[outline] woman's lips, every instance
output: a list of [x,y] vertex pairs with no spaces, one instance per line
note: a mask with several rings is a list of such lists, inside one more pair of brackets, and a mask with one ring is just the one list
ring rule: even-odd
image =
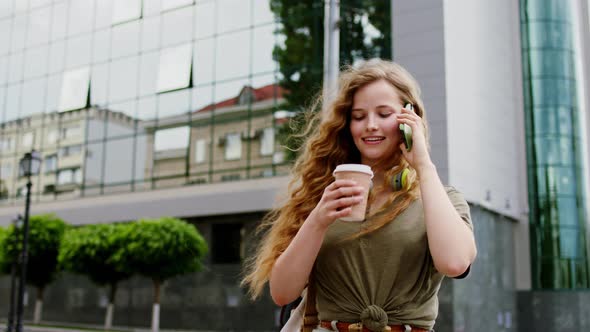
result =
[[382,136],[372,136],[370,137],[366,137],[362,138],[363,142],[366,144],[372,145],[379,144],[386,138]]

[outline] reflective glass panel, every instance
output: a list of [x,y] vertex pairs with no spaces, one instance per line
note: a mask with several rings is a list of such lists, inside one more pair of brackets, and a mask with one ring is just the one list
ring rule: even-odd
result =
[[11,51],[16,52],[21,50],[25,47],[27,21],[27,17],[23,15],[15,16],[12,27],[11,39]]
[[140,96],[144,96],[154,94],[157,92],[156,88],[157,86],[158,76],[159,52],[152,52],[150,53],[145,53],[140,56],[140,79],[139,83],[140,87],[139,92]]
[[22,103],[22,109],[21,116],[23,117],[34,114],[43,113],[45,110],[45,96],[46,92],[47,80],[44,76],[42,78],[33,80],[25,81],[23,88],[23,93],[27,96],[32,96],[29,98],[23,98]]
[[160,27],[161,18],[158,14],[158,16],[145,18],[141,21],[142,25],[142,29],[141,34],[142,34],[141,43],[141,51],[149,51],[157,49],[160,45],[160,36],[161,32]]
[[132,169],[134,153],[133,152],[133,143],[134,138],[112,139],[106,142],[106,154],[104,180],[105,184],[128,182],[132,180]]
[[225,135],[225,160],[237,160],[241,158],[242,145],[241,144],[241,137],[240,133],[233,133]]
[[51,6],[46,7],[38,10],[32,11],[29,15],[29,24],[27,34],[27,43],[28,47],[41,44],[47,43],[49,40],[49,34],[51,31],[50,27],[51,21]]
[[159,69],[157,91],[163,92],[188,87],[190,79],[190,71],[192,56],[192,49],[190,44],[162,50],[160,54]]
[[189,127],[187,126],[173,128],[157,130],[155,134],[155,138],[154,151],[160,151],[187,148],[189,141]]
[[[96,2],[95,27],[99,29],[111,26],[113,17],[113,10],[115,0],[100,0]],[[116,2],[122,2],[117,0]]]
[[47,91],[46,110],[50,112],[58,110],[61,90],[62,84],[62,74],[56,74],[49,76],[47,84]]
[[161,10],[164,11],[179,7],[189,5],[193,3],[193,0],[166,0],[161,2]]
[[63,79],[61,89],[59,110],[62,111],[84,108],[87,102],[89,86],[89,68],[87,67],[67,71],[63,73]]
[[111,57],[115,59],[121,57],[129,55],[134,55],[138,53],[139,49],[139,31],[140,21],[133,21],[127,23],[118,25],[112,28],[112,34]]
[[66,62],[66,69],[89,65],[91,56],[92,39],[91,35],[83,35],[81,36],[72,38],[67,41]]
[[9,57],[9,72],[8,83],[15,83],[20,81],[23,79],[24,65],[24,51],[20,52],[14,53]]
[[162,14],[162,47],[168,47],[183,43],[188,42],[192,39],[193,13],[193,7],[186,7],[168,12]]
[[176,115],[190,111],[190,89],[184,89],[177,91],[169,92],[158,95],[158,118],[164,118]]
[[[67,29],[68,29],[68,36],[72,36],[91,31],[93,27],[92,25],[94,21],[94,0],[76,0],[74,1],[68,1],[69,7],[68,14],[69,12],[69,17]],[[124,0],[119,0],[116,2],[120,2]]]
[[216,2],[210,1],[211,2],[198,3],[195,7],[195,26],[194,24],[195,32],[195,38],[200,39],[200,38],[213,36],[215,32],[215,18]]
[[118,0],[114,2],[112,21],[112,24],[116,24],[131,20],[137,19],[141,17],[141,0]]
[[274,151],[275,139],[275,135],[274,128],[270,127],[271,128],[264,128],[261,135],[260,142],[260,154],[263,156],[273,155]]
[[66,46],[64,41],[55,42],[50,44],[49,55],[49,74],[57,73],[61,73],[65,65],[65,53],[66,51],[65,46]]
[[252,9],[250,0],[218,0],[217,3],[218,7],[217,14],[217,33],[222,33],[247,28],[251,23],[251,15]]
[[213,82],[214,78],[215,60],[215,49],[214,47],[215,39],[206,39],[204,40],[200,40],[195,43],[193,70],[193,81],[195,85],[209,84]]
[[109,79],[109,102],[118,102],[135,97],[137,93],[138,65],[139,65],[137,56],[130,58],[124,58],[119,60],[115,60],[111,63]]
[[273,50],[275,43],[274,29],[276,29],[275,25],[267,25],[253,30],[253,43],[252,48],[253,52],[252,65],[252,72],[253,74],[272,71],[278,68],[277,64],[273,59]]
[[254,24],[257,25],[269,23],[274,21],[275,19],[274,15],[270,9],[269,0],[251,0],[251,5],[253,10],[254,20]]
[[7,64],[8,66],[9,57],[7,56],[0,56],[0,86],[4,85],[7,82],[8,78],[8,74],[7,72],[8,68]]
[[5,121],[9,121],[18,118],[20,113],[20,101],[22,84],[16,84],[14,85],[9,85],[7,88],[5,110]]
[[42,47],[27,49],[25,55],[24,79],[28,79],[45,75],[48,73],[48,54],[49,48],[46,46],[40,46]]
[[98,105],[105,106],[108,102],[108,87],[109,73],[108,69],[109,63],[95,65],[92,67],[91,84],[90,82],[91,90],[91,102],[90,100],[91,105]]
[[9,19],[0,19],[0,55],[6,54],[9,53],[10,49],[10,38],[12,19],[8,18]]
[[68,9],[66,1],[54,4],[52,13],[51,30],[51,40],[55,41],[56,40],[60,40],[64,38],[66,34],[67,17]]
[[203,163],[206,161],[207,147],[206,140],[204,139],[197,139],[195,143],[195,163]]
[[[246,77],[249,73],[251,53],[250,35],[250,31],[241,31],[233,33],[222,35],[217,38],[216,65],[216,80],[224,80],[234,78]],[[235,55],[239,53],[239,57]]]

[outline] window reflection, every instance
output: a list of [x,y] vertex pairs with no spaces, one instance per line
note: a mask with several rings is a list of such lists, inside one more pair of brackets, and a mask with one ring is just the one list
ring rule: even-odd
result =
[[63,77],[60,99],[59,111],[64,111],[84,108],[87,102],[89,87],[89,67],[84,67],[82,68],[76,69],[64,72]]
[[275,135],[274,128],[270,127],[271,128],[263,128],[260,143],[260,154],[263,156],[273,155],[274,151],[275,139]]
[[[37,77],[44,75],[48,72],[48,52],[49,48],[46,46],[41,46],[43,47],[29,49],[26,51],[25,56],[24,77],[26,79],[30,78]],[[0,63],[1,66],[1,60]]]
[[46,173],[54,172],[57,168],[57,154],[52,154],[44,157],[43,162],[43,171]]
[[189,126],[182,126],[184,127],[179,127],[167,129],[160,129],[156,131],[155,136],[154,150],[157,152],[161,151],[179,149],[186,149],[188,145],[189,139]]
[[204,163],[206,160],[207,145],[205,139],[198,139],[195,143],[195,163]]
[[0,55],[6,54],[9,53],[10,49],[10,41],[11,25],[12,21],[9,17],[8,19],[0,19]]
[[141,16],[141,0],[115,0],[114,3],[112,20],[112,24],[116,24],[140,18]]
[[104,180],[105,184],[129,182],[132,178],[133,152],[133,138],[126,138],[107,141],[106,150],[105,171]]
[[34,136],[34,132],[27,132],[23,134],[21,140],[21,149],[25,150],[29,150],[33,147],[35,135]]
[[67,43],[66,62],[66,68],[70,68],[77,67],[84,65],[88,65],[90,63],[92,44],[91,45],[92,38],[88,35],[84,35],[79,37],[69,39]]
[[180,46],[161,50],[160,56],[158,80],[157,91],[162,92],[188,87],[190,82],[190,72],[192,56],[192,50],[190,44]]
[[225,148],[225,160],[237,160],[241,158],[242,147],[241,142],[241,137],[240,133],[229,133],[224,137],[222,142]]

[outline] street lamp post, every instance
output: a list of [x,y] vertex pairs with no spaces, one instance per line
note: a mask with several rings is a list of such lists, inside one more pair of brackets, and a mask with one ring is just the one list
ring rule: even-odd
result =
[[[12,332],[14,328],[15,305],[16,293],[16,275],[18,266],[18,262],[19,258],[17,257],[13,262],[11,268],[11,279],[10,300],[7,327],[6,332]],[[19,214],[16,219],[13,220],[13,244],[12,248],[17,248],[19,239],[18,232],[21,226],[22,220],[22,216]]]
[[41,162],[40,154],[34,150],[25,154],[19,163],[20,171],[20,175],[27,177],[26,190],[26,197],[24,219],[22,231],[22,248],[20,264],[20,271],[19,286],[18,299],[16,321],[16,332],[22,332],[23,328],[22,320],[24,303],[24,295],[26,280],[28,257],[29,216],[31,189],[32,186],[31,176],[39,173]]

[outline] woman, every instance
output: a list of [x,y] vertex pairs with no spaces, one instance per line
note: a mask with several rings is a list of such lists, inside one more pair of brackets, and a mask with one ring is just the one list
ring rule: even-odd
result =
[[[476,255],[476,248],[468,206],[462,195],[453,188],[443,186],[429,154],[425,116],[418,85],[411,75],[399,65],[381,60],[371,60],[357,67],[345,70],[340,77],[338,95],[322,114],[320,124],[315,127],[294,167],[288,203],[268,215],[262,227],[269,227],[242,283],[248,285],[254,298],[258,296],[268,280],[271,295],[276,304],[285,305],[299,297],[310,279],[315,284],[317,307],[321,328],[346,332],[350,323],[361,323],[365,330],[382,331],[389,325],[394,330],[432,330],[438,311],[438,291],[444,276],[457,277],[466,274]],[[363,188],[348,180],[334,180],[332,173],[336,166],[345,163],[361,163],[371,166],[374,175],[365,222],[358,223],[341,221],[361,199]],[[412,130],[413,145],[409,152],[402,141],[398,124],[408,124]],[[399,191],[392,188],[392,178],[404,169],[410,170],[407,182]],[[412,104],[414,111],[404,107],[408,103]]]

